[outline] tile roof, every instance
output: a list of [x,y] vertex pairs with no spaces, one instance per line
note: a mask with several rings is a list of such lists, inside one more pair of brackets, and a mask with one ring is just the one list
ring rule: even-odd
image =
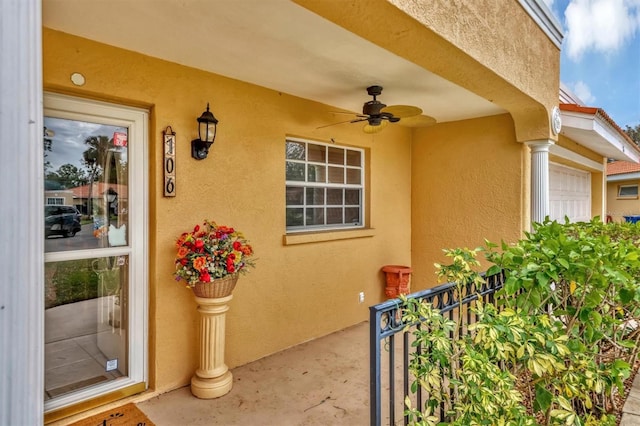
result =
[[627,173],[640,172],[640,164],[631,162],[623,161],[615,161],[607,164],[606,172],[607,176],[612,175],[624,174]]
[[[92,198],[102,198],[105,192],[110,188],[116,192],[120,198],[124,199],[128,198],[128,189],[127,185],[112,184],[108,184],[101,182],[95,182],[91,194]],[[75,187],[70,189],[73,193],[74,198],[89,198],[89,185],[82,185],[84,186]]]

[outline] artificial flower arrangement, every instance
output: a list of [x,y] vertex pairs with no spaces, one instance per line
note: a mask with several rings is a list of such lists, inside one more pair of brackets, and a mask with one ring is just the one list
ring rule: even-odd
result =
[[241,233],[230,227],[219,225],[212,221],[205,220],[202,226],[196,225],[192,232],[185,232],[178,239],[176,243],[177,253],[175,261],[176,268],[175,275],[177,281],[185,280],[187,287],[194,287],[197,282],[208,282],[234,274],[245,272],[247,267],[254,266],[251,260],[253,250],[251,246]]

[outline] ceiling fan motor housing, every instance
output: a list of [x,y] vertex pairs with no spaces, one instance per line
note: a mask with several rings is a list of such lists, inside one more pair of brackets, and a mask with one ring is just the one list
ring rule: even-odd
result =
[[387,106],[385,104],[381,102],[376,100],[366,102],[363,106],[363,113],[364,115],[375,116],[380,116],[381,114],[381,110]]

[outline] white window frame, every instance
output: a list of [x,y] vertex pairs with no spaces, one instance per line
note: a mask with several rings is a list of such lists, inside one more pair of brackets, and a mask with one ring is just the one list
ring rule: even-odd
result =
[[148,233],[147,229],[148,203],[147,155],[148,147],[148,112],[142,109],[50,93],[44,93],[44,116],[47,116],[128,128],[128,147],[129,197],[136,205],[129,204],[129,244],[124,246],[74,251],[48,252],[44,256],[45,263],[97,257],[116,256],[129,256],[129,274],[128,349],[129,369],[127,377],[88,388],[44,402],[45,413],[78,403],[134,385],[144,383],[148,387],[148,272],[147,259]]
[[65,200],[64,197],[47,197],[45,205],[64,205]]
[[[366,189],[365,182],[365,171],[366,161],[364,149],[350,146],[324,143],[316,141],[292,137],[287,137],[285,141],[285,148],[288,141],[305,144],[305,160],[287,159],[285,154],[285,162],[291,162],[300,164],[304,164],[304,171],[305,181],[300,181],[286,180],[285,189],[285,193],[288,187],[319,188],[356,189],[360,191],[360,197],[358,207],[360,210],[360,221],[356,224],[340,224],[306,225],[306,208],[325,208],[325,223],[326,221],[326,209],[334,207],[348,208],[357,206],[356,205],[347,204],[345,199],[341,205],[328,205],[326,198],[324,204],[311,206],[306,204],[307,200],[303,195],[303,204],[292,208],[303,208],[303,219],[305,223],[301,226],[287,226],[285,220],[286,234],[315,231],[346,230],[361,229],[365,227],[366,220],[365,213],[365,193]],[[345,172],[350,169],[360,171],[360,184],[336,183],[328,183],[329,178],[328,167],[335,164],[329,163],[329,157],[326,158],[324,163],[321,162],[309,161],[307,154],[309,145],[313,145],[322,146],[326,148],[337,148],[345,150],[345,156],[347,151],[354,151],[360,153],[361,162],[360,166],[349,166],[346,161],[340,166],[345,168]],[[325,182],[307,182],[309,165],[317,165],[327,167],[327,173],[325,173]],[[285,200],[285,210],[293,207],[287,205]]]
[[[626,184],[624,185],[619,185],[618,188],[617,198],[622,199],[638,199],[639,194],[638,191],[638,184]],[[635,188],[635,194],[622,194],[622,190],[628,188]]]

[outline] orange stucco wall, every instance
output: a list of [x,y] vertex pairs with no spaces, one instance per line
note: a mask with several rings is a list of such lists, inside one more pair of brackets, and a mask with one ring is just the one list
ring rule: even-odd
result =
[[[394,126],[374,136],[364,134],[359,125],[342,125],[314,130],[335,120],[330,107],[238,81],[50,30],[44,28],[44,89],[148,108],[150,112],[149,143],[149,320],[151,385],[157,392],[187,385],[197,365],[197,329],[199,319],[192,293],[173,280],[174,242],[178,235],[206,218],[234,227],[244,232],[254,245],[257,267],[240,279],[227,315],[226,340],[226,363],[232,368],[307,340],[333,332],[368,318],[368,305],[384,299],[384,284],[380,269],[384,264],[410,263],[411,237],[411,152],[410,129]],[[287,135],[362,147],[368,151],[370,189],[368,195],[370,229],[345,239],[284,245],[283,240],[285,229],[284,146]],[[196,119],[203,111],[208,101],[219,122],[217,139],[207,160],[197,161],[190,157],[190,140],[197,137]],[[162,189],[162,131],[169,124],[177,135],[177,197],[164,199]],[[81,72],[87,80],[83,87],[74,87],[69,79],[73,72]],[[359,304],[358,294],[365,291],[365,303]]]
[[516,141],[512,120],[508,114],[490,117],[442,124],[416,132],[412,152],[412,263],[414,271],[412,289],[421,289],[435,286],[436,280],[434,262],[451,262],[443,256],[442,249],[460,247],[474,248],[483,245],[485,238],[498,243],[503,239],[508,242],[516,241],[525,227],[523,220],[523,180],[528,180],[528,175],[524,173],[524,159],[529,155],[526,146]]
[[633,179],[614,182],[607,182],[607,214],[611,216],[613,221],[618,222],[625,222],[624,215],[636,215],[640,214],[640,199],[636,198],[618,198],[618,190],[621,185],[640,185],[640,179]]

